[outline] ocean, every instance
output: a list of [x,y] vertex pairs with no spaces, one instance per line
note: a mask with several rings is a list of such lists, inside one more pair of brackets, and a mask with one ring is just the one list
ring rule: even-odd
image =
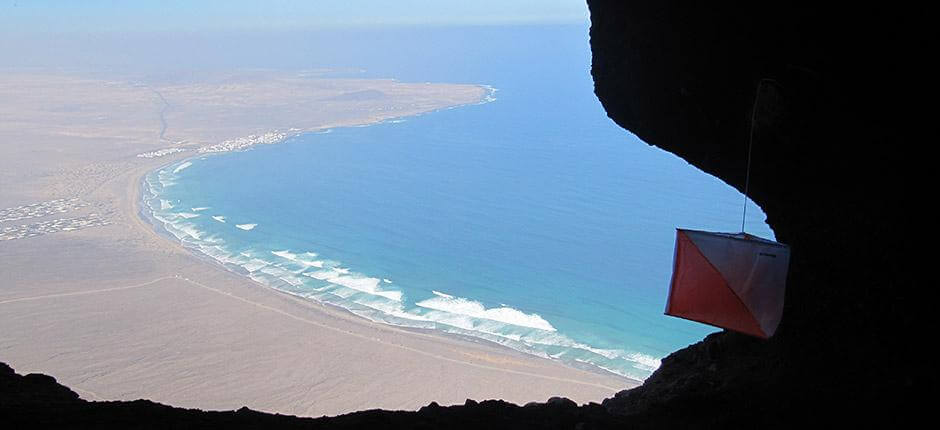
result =
[[[663,316],[672,262],[675,227],[734,232],[740,230],[743,195],[673,155],[648,145],[610,121],[593,93],[586,25],[375,30],[348,42],[347,49],[324,52],[315,65],[365,69],[356,76],[397,78],[403,81],[474,83],[493,87],[489,101],[361,127],[339,128],[292,137],[280,144],[255,146],[246,151],[195,157],[152,172],[145,179],[145,204],[152,217],[185,245],[267,286],[313,300],[339,306],[370,320],[400,326],[430,329],[493,342],[524,352],[642,380],[659,366],[660,359],[716,330],[708,326]],[[749,202],[747,232],[773,239],[762,211]]]

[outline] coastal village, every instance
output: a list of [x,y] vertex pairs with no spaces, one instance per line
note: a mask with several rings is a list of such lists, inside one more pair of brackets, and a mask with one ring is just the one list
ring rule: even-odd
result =
[[283,132],[274,131],[259,135],[249,135],[249,136],[226,140],[218,144],[202,147],[198,149],[199,153],[225,152],[243,150],[255,144],[272,144],[279,143],[289,135]]
[[[13,240],[66,231],[73,231],[93,227],[107,225],[111,223],[106,217],[95,213],[72,218],[63,218],[26,224],[10,225],[4,224],[25,219],[36,218],[65,213],[89,205],[77,198],[62,198],[8,208],[0,209],[0,241]],[[256,144],[275,144],[281,142],[290,135],[285,132],[273,131],[258,135],[254,135],[226,140],[220,143],[198,148],[197,153],[214,153],[244,150]],[[136,158],[159,158],[188,150],[180,147],[173,147],[137,154]],[[291,129],[290,132],[295,133],[300,129]],[[250,229],[239,225],[239,228]]]
[[93,213],[88,215],[74,218],[64,218],[41,222],[7,227],[0,227],[0,241],[20,239],[65,231],[73,231],[91,227],[101,226],[111,224],[111,222],[98,214]]
[[[275,144],[280,142],[287,138],[290,134],[283,132],[273,131],[258,135],[253,135],[226,140],[220,143],[201,147],[197,149],[197,153],[214,153],[244,150],[256,144]],[[158,158],[185,151],[185,148],[173,147],[142,153],[135,156],[139,158]],[[294,133],[300,131],[300,129],[291,128],[289,132]]]
[[[13,221],[51,216],[86,207],[88,204],[77,198],[61,198],[47,201],[0,209],[0,241],[20,239],[60,232],[72,231],[111,224],[107,217],[96,213],[70,218],[63,218],[26,224],[10,225]],[[273,144],[281,142],[290,135],[285,132],[274,131],[258,135],[252,135],[224,141],[220,143],[199,148],[198,153],[214,153],[244,150],[256,144]],[[185,151],[185,148],[173,147],[137,154],[136,158],[159,158]],[[291,129],[290,132],[296,132],[300,129]],[[249,229],[243,226],[238,228]]]
[[168,148],[137,154],[136,157],[141,158],[158,158],[175,153],[182,152],[186,150],[183,148],[173,147],[175,148]]
[[92,227],[106,225],[111,223],[107,218],[97,213],[71,218],[63,218],[26,224],[12,225],[5,225],[11,222],[25,219],[36,218],[60,214],[88,206],[88,204],[76,198],[58,199],[9,208],[0,209],[0,241],[20,239],[64,231],[72,231]]
[[33,218],[68,212],[88,205],[77,198],[69,199],[58,199],[52,200],[9,208],[0,209],[0,223],[15,221],[23,219]]

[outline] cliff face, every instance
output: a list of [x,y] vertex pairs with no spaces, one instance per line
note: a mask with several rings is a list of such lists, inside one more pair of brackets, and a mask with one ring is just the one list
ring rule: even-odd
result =
[[741,415],[770,420],[787,414],[819,412],[832,415],[872,405],[884,408],[907,406],[917,376],[910,371],[913,349],[904,334],[915,332],[913,234],[907,197],[912,184],[917,147],[908,146],[910,98],[919,85],[906,48],[917,43],[913,35],[915,10],[766,3],[669,1],[639,2],[589,0],[595,91],[611,118],[649,143],[673,153],[742,191],[745,187],[749,135],[753,116],[753,140],[749,196],[764,209],[779,241],[790,244],[792,255],[783,322],[774,338],[762,342],[731,333],[720,333],[670,356],[643,386],[604,402],[612,410],[632,415],[653,414],[666,408],[731,419]]

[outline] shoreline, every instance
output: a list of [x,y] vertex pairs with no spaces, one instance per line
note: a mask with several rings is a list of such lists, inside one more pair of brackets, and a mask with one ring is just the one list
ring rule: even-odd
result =
[[[271,145],[283,143],[293,138],[306,134],[330,133],[333,129],[366,127],[388,123],[395,123],[445,110],[449,110],[467,106],[483,105],[497,101],[495,95],[499,89],[487,84],[468,84],[486,91],[478,101],[451,105],[414,113],[385,117],[369,121],[355,121],[345,124],[331,124],[306,128],[289,128],[285,133],[277,129],[266,131],[261,135],[248,135],[225,140],[219,143],[200,146],[195,143],[182,143],[172,144],[168,147],[137,154],[136,157],[145,159],[167,157],[168,162],[159,166],[148,173],[161,169],[177,162],[185,162],[199,157],[251,150],[258,145]],[[212,149],[232,142],[232,149],[217,150]],[[174,155],[191,150],[195,153],[182,156]],[[270,135],[277,135],[270,141],[262,141]],[[159,140],[166,140],[163,136],[165,132],[165,124]],[[162,114],[161,109],[161,122],[165,123]],[[161,95],[161,100],[165,101]]]
[[[178,247],[204,264],[221,268],[271,292],[318,305],[370,324],[423,336],[428,336],[486,345],[524,356],[556,363],[575,370],[585,371],[609,377],[621,379],[630,384],[641,385],[644,381],[623,375],[594,364],[583,362],[569,362],[516,349],[491,340],[467,334],[455,333],[432,328],[413,327],[371,320],[337,304],[324,302],[270,286],[251,278],[249,272],[241,266],[224,263],[185,243],[168,230],[165,222],[156,218],[143,195],[147,193],[154,193],[146,178],[173,165],[211,156],[218,156],[233,152],[252,151],[255,145],[245,147],[228,151],[218,151],[198,152],[182,156],[172,156],[158,167],[148,170],[139,176],[136,181],[139,185],[135,201],[137,216],[145,222],[156,236],[170,242],[172,246]],[[326,133],[338,128],[366,127],[403,120],[407,118],[421,116],[442,110],[448,110],[466,106],[486,104],[496,100],[491,96],[499,90],[487,85],[479,85],[488,91],[478,102],[446,107],[416,114],[382,119],[377,121],[344,126],[327,126],[309,130],[297,131],[269,144],[280,144],[306,134]]]
[[[14,75],[5,82],[19,120],[17,128],[1,127],[0,164],[9,186],[0,191],[0,207],[16,208],[73,196],[83,202],[60,217],[80,217],[90,212],[106,214],[108,225],[0,242],[0,272],[6,277],[0,292],[1,360],[22,371],[50,374],[88,400],[149,400],[182,407],[213,410],[242,408],[304,416],[336,415],[363,409],[415,410],[433,401],[443,405],[463,403],[465,399],[501,399],[520,404],[562,395],[578,402],[597,402],[637,383],[621,377],[577,368],[474,339],[374,323],[340,308],[303,299],[260,284],[209,261],[159,232],[143,215],[143,181],[150,172],[199,155],[197,147],[243,135],[291,127],[317,130],[398,120],[403,112],[430,111],[478,103],[487,94],[476,87],[445,84],[405,84],[371,80],[337,81],[328,91],[299,80],[274,80],[277,92],[264,95],[295,110],[280,110],[261,101],[255,106],[271,110],[271,117],[256,121],[234,105],[223,112],[213,111],[200,97],[236,97],[262,88],[250,82],[235,85],[236,93],[222,94],[210,85],[194,84],[181,89],[157,87],[174,107],[167,112],[167,142],[157,139],[162,124],[155,120],[163,104],[146,88],[52,75]],[[389,90],[389,98],[330,110],[330,115],[294,108],[296,102],[320,99],[365,88]],[[48,116],[47,103],[74,103],[93,93],[102,104],[95,111]],[[32,102],[31,94],[54,85],[57,99]],[[114,112],[126,113],[125,117],[93,123],[79,119]],[[28,223],[43,222],[51,216],[31,218]],[[162,156],[136,157],[161,151]]]

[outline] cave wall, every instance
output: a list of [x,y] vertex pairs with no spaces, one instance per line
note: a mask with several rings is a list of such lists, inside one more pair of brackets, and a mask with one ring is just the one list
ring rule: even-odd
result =
[[870,405],[905,409],[920,377],[910,371],[914,348],[906,336],[918,331],[913,240],[911,193],[918,150],[909,138],[911,97],[920,87],[909,48],[919,40],[914,36],[916,8],[806,3],[588,0],[591,16],[592,71],[596,94],[612,120],[648,143],[675,154],[743,192],[746,181],[748,146],[753,131],[749,196],[764,209],[778,240],[791,245],[791,261],[783,319],[777,334],[767,342],[722,332],[668,357],[644,386],[604,403],[624,414],[640,414],[680,405],[710,409],[748,405],[754,416],[775,416],[799,410],[835,414]]

